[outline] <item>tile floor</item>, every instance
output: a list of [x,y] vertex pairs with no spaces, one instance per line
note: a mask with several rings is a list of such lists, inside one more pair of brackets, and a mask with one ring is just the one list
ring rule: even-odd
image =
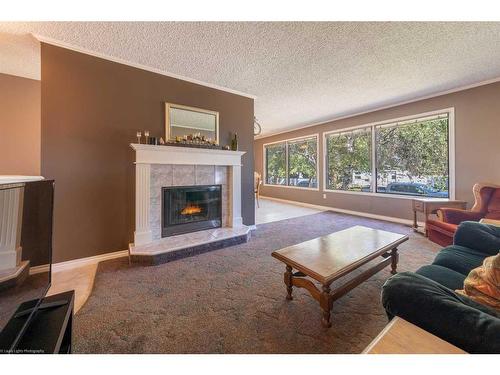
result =
[[324,210],[302,206],[298,204],[292,204],[285,202],[278,201],[261,197],[260,200],[260,207],[256,207],[256,225],[283,220],[308,215],[318,213],[324,211]]

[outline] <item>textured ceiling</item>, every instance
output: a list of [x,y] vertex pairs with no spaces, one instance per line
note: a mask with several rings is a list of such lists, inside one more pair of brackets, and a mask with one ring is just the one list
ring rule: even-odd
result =
[[34,33],[82,48],[153,68],[236,90],[257,96],[255,111],[265,135],[372,109],[495,78],[500,77],[500,23],[416,23],[330,22],[232,23],[208,22],[108,23],[104,22],[86,23],[75,22],[51,23],[0,23],[0,49],[7,34],[16,35],[27,43],[21,50],[26,54],[26,65],[19,68],[28,76],[39,76],[39,50],[25,34]]

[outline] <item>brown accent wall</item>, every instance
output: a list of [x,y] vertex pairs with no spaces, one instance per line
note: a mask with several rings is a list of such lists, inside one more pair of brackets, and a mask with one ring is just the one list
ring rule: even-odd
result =
[[31,175],[40,175],[40,81],[6,74],[0,73],[0,174]]
[[254,225],[253,166],[253,125],[254,103],[252,99],[161,75],[76,52],[42,43],[41,50],[42,80],[42,172],[45,177],[56,179],[55,199],[54,261],[58,262],[126,249],[133,239],[134,221],[134,183],[133,151],[128,145],[135,141],[136,130],[149,130],[153,136],[164,136],[164,102],[169,102],[220,111],[220,136],[222,144],[229,143],[230,133],[237,132],[240,140],[240,149],[247,152],[243,159],[242,178],[242,211],[244,224]]
[[[500,82],[466,90],[352,117],[256,140],[254,144],[255,162],[256,171],[263,172],[263,144],[290,138],[320,133],[320,155],[324,155],[322,142],[323,132],[360,125],[452,107],[455,107],[455,176],[456,198],[469,201],[469,207],[473,202],[472,187],[474,183],[482,181],[500,183]],[[311,191],[289,188],[263,186],[261,195],[266,196],[380,215],[406,219],[411,219],[411,200],[405,199],[379,197],[322,191],[323,181],[323,157],[320,157],[320,191]],[[326,200],[322,197],[326,193]]]

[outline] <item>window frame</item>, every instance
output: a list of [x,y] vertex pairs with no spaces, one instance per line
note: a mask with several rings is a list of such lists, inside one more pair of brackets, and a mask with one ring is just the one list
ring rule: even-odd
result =
[[[320,162],[320,146],[319,133],[315,133],[313,134],[280,140],[263,144],[262,148],[263,162],[263,185],[267,187],[287,188],[296,189],[316,191],[320,191],[320,170],[319,166]],[[288,185],[289,181],[289,165],[288,146],[288,142],[295,141],[305,140],[311,138],[316,138],[316,150],[317,154],[316,167],[316,173],[317,187],[308,187],[292,186]],[[267,163],[266,146],[277,144],[285,142],[285,146],[286,180],[287,185],[283,185],[267,184]]]
[[[322,177],[322,188],[324,192],[338,193],[371,196],[387,198],[406,199],[410,200],[419,198],[416,194],[415,196],[398,194],[389,194],[379,193],[375,191],[377,177],[376,162],[376,127],[382,125],[386,125],[399,122],[408,121],[444,114],[448,114],[448,169],[449,197],[441,199],[455,200],[455,130],[454,107],[447,108],[423,113],[380,121],[329,131],[323,133],[322,148],[323,152],[322,159],[323,164]],[[328,154],[327,149],[327,137],[331,134],[346,132],[363,128],[371,128],[371,140],[372,144],[371,151],[371,171],[372,177],[370,186],[371,192],[363,192],[332,189],[327,189],[327,158]],[[420,198],[429,198],[421,195]]]

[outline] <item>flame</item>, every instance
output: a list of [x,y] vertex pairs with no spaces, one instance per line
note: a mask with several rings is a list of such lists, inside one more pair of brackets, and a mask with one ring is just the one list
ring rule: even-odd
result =
[[181,215],[191,215],[199,213],[202,211],[201,207],[195,205],[189,204],[181,211]]

